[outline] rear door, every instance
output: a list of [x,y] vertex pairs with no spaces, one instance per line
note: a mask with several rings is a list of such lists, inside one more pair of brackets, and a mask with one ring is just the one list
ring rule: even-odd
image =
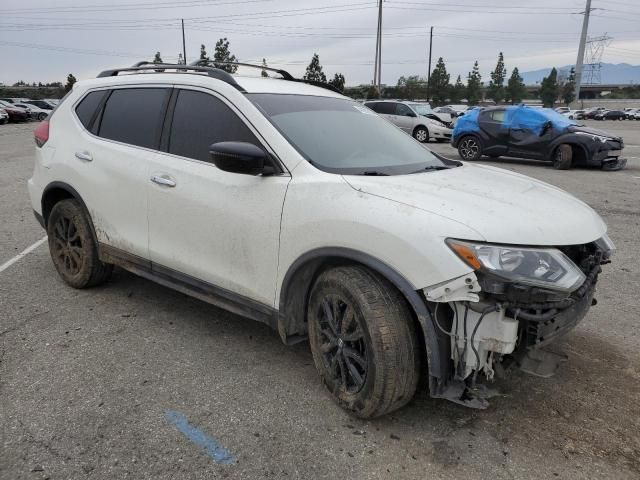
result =
[[59,147],[71,167],[69,178],[71,184],[81,195],[91,215],[99,242],[145,259],[149,257],[148,245],[147,198],[148,174],[151,162],[158,154],[160,135],[166,107],[171,91],[168,87],[128,87],[94,91],[87,94],[74,106],[76,118],[83,128],[78,138],[72,137],[66,144]]
[[224,141],[240,141],[252,143],[268,151],[266,143],[229,101],[210,90],[182,87],[175,92],[171,102],[163,140],[165,152],[155,158],[148,178],[163,178],[167,183],[149,182],[149,248],[154,270],[160,274],[176,275],[177,271],[186,282],[201,281],[216,288],[224,295],[229,292],[254,301],[271,306],[275,295],[281,214],[290,174],[285,173],[268,176],[255,176],[221,171],[212,163],[208,152],[211,144]]
[[480,127],[488,139],[484,141],[483,147],[483,151],[488,154],[502,155],[507,153],[509,141],[509,129],[505,123],[506,109],[495,110],[481,111],[479,115],[478,120]]
[[546,117],[534,109],[528,108],[519,108],[514,110],[509,122],[510,127],[509,144],[509,154],[520,157],[536,159],[544,159],[547,154],[547,148],[554,137],[554,128],[544,128],[547,121]]

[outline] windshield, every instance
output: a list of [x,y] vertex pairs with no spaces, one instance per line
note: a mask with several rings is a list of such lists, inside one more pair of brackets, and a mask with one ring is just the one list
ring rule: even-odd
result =
[[434,112],[428,104],[424,104],[414,103],[409,105],[416,113],[420,115],[424,115],[433,114]]
[[328,97],[284,94],[247,94],[248,98],[261,109],[270,120],[295,148],[312,164],[322,170],[335,173],[362,175],[397,175],[438,168],[447,168],[437,157],[411,137],[379,116],[371,110],[352,100]]

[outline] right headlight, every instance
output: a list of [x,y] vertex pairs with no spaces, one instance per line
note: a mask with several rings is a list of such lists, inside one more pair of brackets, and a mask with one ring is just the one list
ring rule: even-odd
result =
[[446,239],[448,246],[466,263],[475,270],[485,271],[499,277],[508,282],[530,285],[566,292],[571,292],[578,288],[586,279],[585,274],[560,250],[553,248],[534,248],[463,241],[452,239]]

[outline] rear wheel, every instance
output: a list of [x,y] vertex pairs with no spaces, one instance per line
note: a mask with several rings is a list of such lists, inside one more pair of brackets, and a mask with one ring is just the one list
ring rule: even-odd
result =
[[37,119],[40,121],[42,121],[46,119],[48,115],[46,113],[42,112],[38,114]]
[[471,136],[467,136],[462,138],[459,143],[458,148],[458,152],[460,156],[463,160],[476,160],[480,158],[482,154],[482,149],[479,140],[475,137]]
[[360,418],[370,418],[382,415],[401,407],[411,400],[415,392],[420,372],[419,351],[417,339],[409,309],[403,297],[390,283],[363,267],[356,266],[332,268],[320,275],[311,292],[308,309],[309,337],[315,365],[324,384],[341,407]]
[[553,165],[555,169],[562,170],[566,170],[571,168],[572,162],[572,149],[570,145],[566,144],[562,144],[556,148],[553,159]]
[[98,257],[98,249],[91,230],[90,222],[80,203],[74,199],[66,199],[55,204],[48,218],[47,227],[49,249],[55,267],[62,279],[69,285],[75,288],[85,288],[97,285],[107,280],[112,272],[113,266],[100,261]]
[[413,135],[415,139],[422,143],[427,143],[429,140],[429,133],[426,127],[418,127],[414,130]]

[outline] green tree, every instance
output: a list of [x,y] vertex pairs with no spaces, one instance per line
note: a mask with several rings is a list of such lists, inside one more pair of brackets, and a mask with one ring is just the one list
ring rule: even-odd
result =
[[[264,77],[269,77],[268,71],[264,69],[262,70],[261,71],[261,76]],[[265,58],[263,58],[262,62],[262,66],[264,67],[268,67],[267,63]]]
[[334,73],[334,78],[328,82],[328,83],[341,92],[344,92],[345,78],[342,73],[336,73],[335,75]]
[[504,83],[507,73],[504,63],[503,53],[500,51],[498,58],[497,64],[493,72],[490,73],[491,79],[488,88],[487,95],[497,104],[501,103],[505,97]]
[[370,85],[367,91],[366,95],[366,99],[369,100],[374,99],[378,99],[380,98],[380,94],[378,90],[375,85]]
[[77,81],[77,80],[74,75],[70,73],[67,77],[67,82],[64,88],[65,88],[65,92],[70,92],[73,87],[73,86]]
[[562,85],[562,89],[561,94],[563,100],[567,106],[575,100],[575,69],[576,68],[572,67],[568,78],[566,82]]
[[156,52],[155,57],[154,55],[153,63],[156,64],[162,64],[163,62],[160,52]]
[[517,67],[515,67],[512,72],[507,84],[505,95],[506,100],[514,104],[521,103],[526,94],[526,88],[524,84],[523,79],[520,75]]
[[547,107],[552,108],[557,99],[559,95],[559,87],[557,79],[557,71],[555,67],[551,69],[550,75],[542,79],[540,93],[540,97],[544,106]]
[[216,42],[213,63],[215,67],[221,69],[230,73],[236,73],[238,66],[236,65],[231,65],[224,63],[215,63],[218,62],[236,62],[237,58],[230,52],[229,47],[229,42],[226,37],[225,38],[221,38]]
[[398,79],[397,86],[400,98],[407,99],[414,99],[426,95],[426,81],[418,76],[415,75],[407,77],[402,76]]
[[462,81],[460,75],[458,75],[457,79],[454,85],[450,89],[449,100],[450,98],[451,103],[457,103],[461,101],[465,98],[466,92],[466,87]]
[[205,46],[204,44],[201,44],[200,53],[200,60],[207,60],[208,62],[209,58],[208,55],[206,51]]
[[319,61],[319,55],[315,52],[310,63],[307,67],[304,76],[304,80],[316,81],[326,83],[327,80]]
[[481,75],[479,69],[478,61],[475,61],[472,71],[468,74],[466,94],[467,100],[470,105],[477,105],[482,97],[482,86]]
[[446,103],[450,89],[450,74],[447,73],[446,67],[442,57],[440,57],[433,71],[430,76],[430,80],[429,84],[430,90],[430,95],[434,105],[438,106]]

